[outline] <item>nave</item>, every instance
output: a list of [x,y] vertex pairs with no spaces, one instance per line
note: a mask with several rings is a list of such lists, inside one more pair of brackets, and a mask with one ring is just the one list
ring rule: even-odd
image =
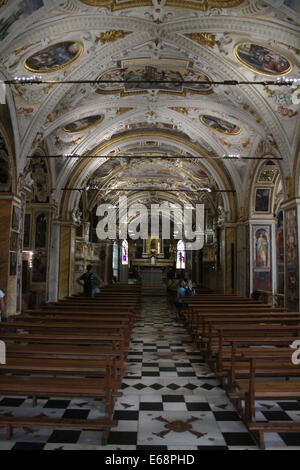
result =
[[[118,421],[118,426],[112,429],[106,447],[99,445],[101,438],[99,431],[45,429],[41,430],[15,429],[11,441],[6,441],[5,429],[0,429],[0,450],[81,450],[103,449],[108,450],[124,449],[129,450],[223,450],[258,449],[255,442],[219,383],[206,363],[185,326],[176,320],[172,304],[164,297],[143,297],[141,311],[137,317],[128,354],[121,387],[122,397],[118,398],[115,405],[114,420]],[[98,419],[104,415],[104,403],[94,399],[56,399],[50,398],[38,399],[36,408],[32,408],[32,400],[11,396],[0,398],[0,417],[4,415],[23,416],[38,416],[45,415],[52,418],[77,419],[83,420]],[[291,421],[300,422],[299,401],[288,402],[264,401],[256,404],[256,421]],[[299,434],[274,434],[265,435],[266,449],[299,449]]]

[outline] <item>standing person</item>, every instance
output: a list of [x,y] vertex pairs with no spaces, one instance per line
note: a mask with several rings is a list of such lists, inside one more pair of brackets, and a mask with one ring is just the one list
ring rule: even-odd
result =
[[193,297],[195,296],[195,290],[193,286],[193,282],[190,280],[189,280],[186,287],[186,296]]
[[87,297],[91,297],[93,298],[99,292],[100,282],[98,278],[92,271],[92,265],[88,265],[87,268],[87,272],[80,277],[77,281],[78,284],[84,287],[84,295]]
[[184,306],[184,299],[186,295],[185,283],[184,281],[180,281],[179,286],[177,290],[176,306],[177,308],[178,320],[180,317],[180,316],[182,309]]
[[4,299],[5,295],[3,291],[1,289],[0,292],[0,322],[6,321],[5,320],[5,308]]

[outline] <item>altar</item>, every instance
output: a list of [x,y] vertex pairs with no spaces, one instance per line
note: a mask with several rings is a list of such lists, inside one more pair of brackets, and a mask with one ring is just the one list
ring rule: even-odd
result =
[[145,288],[154,288],[156,287],[161,288],[163,285],[163,269],[156,267],[152,266],[154,267],[144,268],[142,269],[140,274],[141,276],[142,287]]

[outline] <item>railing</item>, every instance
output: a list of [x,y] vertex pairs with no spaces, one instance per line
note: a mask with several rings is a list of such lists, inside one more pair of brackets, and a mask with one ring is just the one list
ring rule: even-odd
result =
[[271,304],[273,307],[278,308],[284,308],[285,306],[285,297],[283,294],[275,293],[264,291],[257,291],[253,292],[252,297],[256,300],[258,300],[266,304]]

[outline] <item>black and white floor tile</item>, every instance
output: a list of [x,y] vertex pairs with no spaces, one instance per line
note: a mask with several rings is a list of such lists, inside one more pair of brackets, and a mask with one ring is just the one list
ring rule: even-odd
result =
[[[184,327],[175,321],[175,317],[166,300],[160,297],[156,299],[144,299],[141,317],[136,322],[122,386],[122,397],[118,399],[115,408],[114,419],[118,420],[118,426],[111,431],[107,447],[101,447],[101,433],[92,431],[32,430],[16,429],[12,441],[6,442],[4,429],[0,429],[0,450],[74,450],[91,450],[96,449],[115,450],[119,449],[130,450],[238,450],[243,449],[256,450],[257,446],[214,376],[203,360]],[[103,416],[103,402],[95,400],[39,400],[37,407],[33,409],[30,399],[11,398],[1,397],[0,402],[0,414],[8,413],[18,416],[43,414],[53,417],[66,417],[72,419],[93,419]],[[269,402],[257,404],[257,417],[260,421],[283,420],[300,421],[300,402]],[[266,444],[268,449],[300,449],[300,435],[266,434]]]

